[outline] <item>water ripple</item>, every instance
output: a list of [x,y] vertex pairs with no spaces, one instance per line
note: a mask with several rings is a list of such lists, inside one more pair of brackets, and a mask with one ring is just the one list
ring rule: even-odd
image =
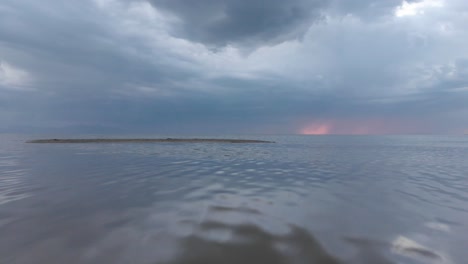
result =
[[275,140],[278,144],[238,145],[214,144],[145,144],[27,145],[17,138],[0,140],[0,263],[37,263],[168,263],[311,263],[370,264],[411,263],[456,264],[468,259],[466,249],[468,185],[467,176],[468,139],[453,137],[357,137],[335,136],[326,137],[271,136],[260,139]]

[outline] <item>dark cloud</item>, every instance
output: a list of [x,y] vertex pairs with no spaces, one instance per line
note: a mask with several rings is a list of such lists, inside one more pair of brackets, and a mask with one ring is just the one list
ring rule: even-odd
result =
[[287,40],[301,37],[312,23],[321,18],[321,9],[326,4],[326,0],[293,0],[289,1],[279,0],[203,0],[194,2],[190,0],[149,0],[158,10],[169,11],[181,20],[174,26],[173,35],[202,43],[212,46],[224,46],[230,44],[241,44],[251,46],[274,44]]
[[[277,44],[289,40],[301,38],[313,24],[319,22],[326,16],[332,14],[346,15],[350,14],[366,19],[374,19],[384,16],[392,16],[396,7],[402,4],[401,0],[378,1],[372,0],[347,1],[307,0],[292,0],[288,1],[280,0],[201,0],[196,2],[189,0],[147,0],[156,8],[164,12],[168,11],[177,17],[178,21],[173,23],[171,33],[175,36],[202,43],[212,47],[220,47],[228,45],[236,45],[246,47],[254,47]],[[408,3],[417,2],[420,0],[408,0]]]

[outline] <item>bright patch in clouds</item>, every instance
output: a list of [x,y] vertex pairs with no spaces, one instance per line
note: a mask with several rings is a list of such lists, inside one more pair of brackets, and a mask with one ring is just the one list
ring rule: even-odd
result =
[[27,72],[23,70],[13,66],[6,62],[2,61],[0,61],[0,86],[1,86],[7,89],[12,89],[25,88],[21,86],[28,84],[30,80],[30,76]]
[[395,14],[397,17],[412,16],[424,14],[425,10],[432,8],[442,7],[445,5],[444,4],[443,0],[424,0],[420,2],[409,3],[405,1],[397,8]]

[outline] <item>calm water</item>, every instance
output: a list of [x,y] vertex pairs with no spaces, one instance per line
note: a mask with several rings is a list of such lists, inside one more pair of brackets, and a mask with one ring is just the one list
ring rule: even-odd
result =
[[277,144],[188,144],[152,143],[122,144],[24,144],[25,137],[0,135],[0,263],[27,264],[82,263],[111,264],[197,263],[201,264],[298,263],[352,264],[427,263],[468,263],[468,137],[396,136],[256,136],[244,138],[275,140]]

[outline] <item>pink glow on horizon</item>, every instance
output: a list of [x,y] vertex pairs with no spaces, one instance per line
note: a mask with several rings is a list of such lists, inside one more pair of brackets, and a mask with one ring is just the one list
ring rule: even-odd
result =
[[378,134],[393,134],[417,131],[415,126],[402,120],[396,120],[388,119],[384,120],[378,119],[369,119],[367,120],[329,120],[313,121],[307,124],[298,130],[298,134],[309,135],[316,135],[339,134],[359,135]]
[[314,124],[306,126],[302,130],[301,128],[300,134],[309,135],[323,135],[330,134],[331,130],[331,126],[328,124]]

